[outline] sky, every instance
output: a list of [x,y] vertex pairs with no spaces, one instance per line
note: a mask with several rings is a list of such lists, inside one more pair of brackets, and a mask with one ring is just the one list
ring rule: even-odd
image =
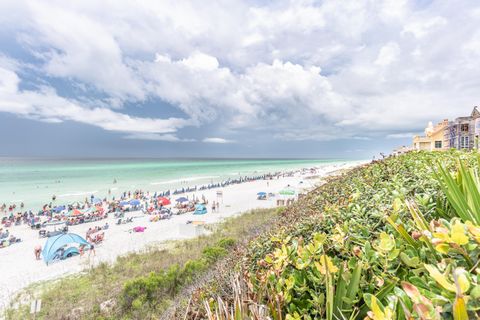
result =
[[0,156],[79,157],[197,157],[366,158],[411,143],[412,134],[421,133],[429,121],[435,122],[469,114],[478,102],[480,59],[480,1],[389,0],[259,1],[171,1],[85,0],[79,1],[47,0],[38,1],[2,0],[0,4],[0,147]]

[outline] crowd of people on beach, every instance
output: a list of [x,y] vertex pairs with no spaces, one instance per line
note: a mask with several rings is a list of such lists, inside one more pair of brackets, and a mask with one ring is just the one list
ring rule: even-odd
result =
[[[93,194],[82,202],[78,202],[62,205],[58,203],[54,194],[50,203],[43,205],[41,209],[36,212],[25,210],[25,206],[22,202],[18,207],[14,204],[8,205],[4,204],[0,206],[0,217],[3,212],[0,228],[0,248],[22,241],[10,234],[8,228],[20,225],[28,225],[34,230],[38,230],[40,235],[48,237],[52,235],[44,230],[49,224],[65,223],[66,227],[53,235],[68,231],[68,226],[92,222],[97,222],[106,218],[113,213],[118,220],[116,224],[121,224],[133,222],[133,217],[124,218],[124,214],[129,211],[138,211],[151,216],[149,221],[153,222],[168,219],[174,214],[181,214],[195,211],[197,204],[208,205],[208,200],[203,197],[183,197],[176,199],[172,205],[169,198],[173,195],[178,195],[212,189],[259,180],[268,180],[293,175],[294,171],[281,172],[227,179],[221,182],[205,184],[206,185],[185,187],[153,193],[144,190],[124,191],[117,198],[108,191],[111,200],[96,198]],[[92,246],[103,242],[105,235],[104,230],[109,228],[108,223],[100,227],[89,228],[85,238]],[[213,201],[211,205],[211,212],[218,212],[220,208],[220,203]],[[42,249],[35,247],[35,255],[38,260]]]

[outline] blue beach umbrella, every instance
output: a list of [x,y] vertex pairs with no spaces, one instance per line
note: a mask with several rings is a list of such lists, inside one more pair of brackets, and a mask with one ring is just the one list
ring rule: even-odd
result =
[[65,210],[66,207],[63,205],[62,206],[58,206],[53,209],[54,212],[59,213],[64,210]]
[[139,204],[141,203],[140,200],[136,199],[134,199],[130,201],[130,205],[135,206],[141,205]]
[[175,200],[178,202],[186,202],[189,200],[185,197],[181,197]]
[[120,201],[119,204],[120,206],[124,206],[129,205],[129,202],[127,201]]
[[263,196],[267,194],[266,192],[258,192],[257,195],[259,196]]
[[103,201],[99,198],[93,198],[92,203],[97,204],[102,202]]

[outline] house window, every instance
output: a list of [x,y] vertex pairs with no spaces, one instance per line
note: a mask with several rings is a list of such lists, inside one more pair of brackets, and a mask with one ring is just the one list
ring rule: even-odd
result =
[[461,131],[464,132],[468,132],[469,130],[469,125],[467,124],[461,124]]
[[442,147],[442,141],[435,141],[435,149],[441,149]]
[[463,148],[469,148],[469,137],[467,136],[463,136],[461,137],[460,138],[460,147]]

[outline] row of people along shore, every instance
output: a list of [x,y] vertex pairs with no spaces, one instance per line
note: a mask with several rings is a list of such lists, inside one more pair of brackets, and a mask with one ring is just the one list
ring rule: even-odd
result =
[[[3,240],[11,239],[14,242],[18,240],[9,233],[8,228],[18,225],[28,225],[33,229],[38,230],[55,221],[62,221],[69,225],[73,225],[98,221],[107,218],[109,213],[114,213],[116,217],[122,217],[125,211],[136,211],[141,210],[145,213],[149,214],[167,211],[167,215],[172,215],[170,209],[165,210],[166,201],[170,202],[169,198],[173,196],[177,196],[188,193],[226,187],[232,185],[261,180],[271,180],[293,175],[300,170],[295,171],[268,173],[263,175],[247,176],[199,186],[185,187],[159,192],[152,193],[148,191],[139,190],[122,192],[119,197],[112,196],[110,201],[106,198],[100,199],[92,195],[83,202],[76,202],[64,205],[56,204],[56,199],[45,205],[35,213],[31,210],[22,210],[24,206],[17,207],[13,205],[8,206],[4,205],[0,206],[0,213],[4,214],[1,220],[0,231],[0,248]],[[191,199],[186,203],[182,201],[176,203],[175,207],[178,209],[178,213],[184,213],[186,209],[194,206],[192,204],[206,202],[203,194],[201,199],[197,198]]]

